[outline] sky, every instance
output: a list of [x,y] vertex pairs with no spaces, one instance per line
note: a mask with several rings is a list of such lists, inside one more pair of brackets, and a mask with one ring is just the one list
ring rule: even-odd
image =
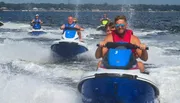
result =
[[68,1],[70,2],[69,3],[79,4],[88,3],[98,4],[102,3],[100,4],[107,2],[105,3],[112,4],[165,4],[174,5],[172,4],[180,5],[180,0],[5,0],[0,0],[1,2],[10,3],[32,3],[30,2],[35,3],[56,3],[54,4],[63,3],[68,3]]

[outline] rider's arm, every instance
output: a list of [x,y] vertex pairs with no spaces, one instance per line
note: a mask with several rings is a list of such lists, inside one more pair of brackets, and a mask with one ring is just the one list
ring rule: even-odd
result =
[[108,42],[112,42],[113,40],[112,39],[112,35],[107,35],[104,40],[100,42],[100,45],[102,45],[98,47],[95,54],[95,57],[98,59],[102,57],[103,58],[107,52],[109,50],[105,47],[102,46],[104,45]]
[[107,16],[106,20],[109,20],[110,22],[110,20]]
[[80,30],[80,31],[84,31],[84,28],[83,28],[78,25],[77,25],[74,27]]
[[83,31],[84,31],[84,28],[81,27],[80,30]]
[[140,58],[144,61],[147,61],[148,59],[148,54],[147,50],[142,50],[142,53]]
[[43,23],[40,19],[40,24],[42,24]]
[[[138,56],[141,60],[146,61],[148,60],[148,54],[147,50],[143,49],[144,50],[138,49],[136,49],[136,52]],[[133,43],[134,44],[138,46],[143,45],[145,44],[141,44],[141,43],[138,37],[137,37],[133,35],[132,35],[131,39],[132,37],[133,41],[132,39]]]
[[98,59],[102,57],[102,48],[104,47],[98,47],[96,50],[95,55],[96,59]]
[[80,29],[78,30],[82,31],[85,30],[78,25],[76,25],[75,28]]
[[32,24],[34,22],[34,18],[31,22]]
[[60,28],[62,31],[65,27],[65,24],[63,24]]

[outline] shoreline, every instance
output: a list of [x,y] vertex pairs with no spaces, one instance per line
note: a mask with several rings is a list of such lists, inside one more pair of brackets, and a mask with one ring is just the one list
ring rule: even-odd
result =
[[12,11],[19,12],[147,12],[151,13],[160,12],[180,12],[180,11],[128,11],[114,10],[85,10],[87,11],[78,10],[80,11],[76,10],[1,10],[0,12],[14,12]]

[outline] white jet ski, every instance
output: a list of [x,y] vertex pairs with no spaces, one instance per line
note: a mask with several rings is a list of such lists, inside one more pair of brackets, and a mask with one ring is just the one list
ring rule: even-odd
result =
[[88,51],[87,45],[84,42],[80,42],[79,40],[78,35],[75,28],[74,29],[72,28],[66,28],[63,34],[63,35],[62,39],[54,42],[51,46],[51,50],[57,54],[61,57],[69,59],[70,58],[76,57],[76,56],[85,52]]
[[45,34],[46,33],[45,30],[41,29],[34,29],[27,31],[30,32],[28,33],[34,36],[38,36],[42,34]]
[[[155,80],[149,75],[145,73],[141,73],[139,69],[137,69],[137,61],[133,58],[131,49],[133,49],[139,48],[131,44],[126,46],[125,44],[114,43],[111,43],[107,44],[107,48],[109,48],[109,51],[107,55],[107,59],[102,62],[103,66],[96,71],[85,73],[82,77],[78,85],[78,90],[81,94],[83,103],[159,103],[158,97],[159,95],[159,90]],[[125,49],[124,46],[125,46],[127,47]]]

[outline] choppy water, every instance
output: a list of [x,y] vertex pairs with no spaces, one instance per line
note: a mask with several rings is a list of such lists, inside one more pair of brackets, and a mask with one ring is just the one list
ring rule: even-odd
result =
[[[64,23],[68,15],[77,15],[76,13],[48,12],[39,12],[40,15],[45,23],[43,27],[46,30],[47,34],[39,36],[32,36],[27,33],[30,28],[29,22],[34,16],[35,12],[1,12],[0,15],[5,22],[4,26],[0,27],[0,97],[1,103],[60,103],[81,103],[80,97],[77,91],[76,86],[82,74],[88,71],[95,70],[98,60],[95,59],[94,54],[97,43],[104,38],[102,31],[96,31],[96,26],[99,25],[98,21],[103,13],[98,13],[84,12],[78,13],[79,21],[80,25],[86,29],[82,33],[84,38],[90,49],[90,51],[78,57],[78,60],[74,61],[57,61],[52,58],[50,47],[54,40],[59,39],[62,33],[59,29],[60,24]],[[180,99],[180,82],[180,35],[180,13],[178,12],[119,12],[117,13],[108,13],[108,14],[112,20],[116,15],[123,14],[129,17],[129,26],[134,30],[134,34],[138,36],[142,41],[150,47],[149,54],[149,59],[147,62],[147,68],[151,73],[151,74],[157,81],[157,83],[160,89],[160,99],[162,103],[179,103]]]

